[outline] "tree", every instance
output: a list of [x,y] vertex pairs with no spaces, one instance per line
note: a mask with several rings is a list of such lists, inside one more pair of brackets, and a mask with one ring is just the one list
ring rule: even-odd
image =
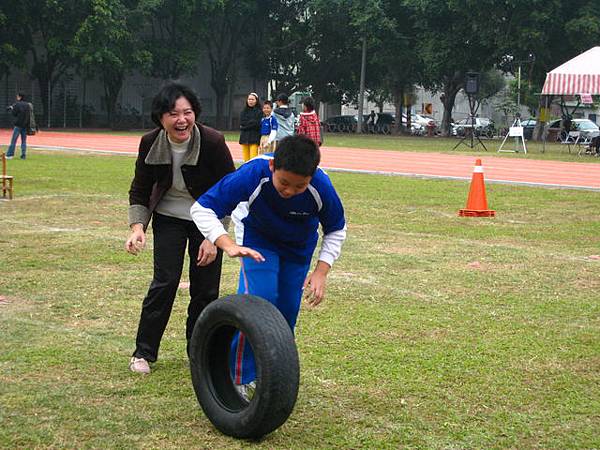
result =
[[[402,131],[402,108],[405,98],[411,97],[415,84],[420,81],[422,70],[422,60],[419,55],[417,43],[415,37],[417,33],[414,18],[411,11],[404,2],[388,0],[383,3],[384,12],[389,20],[389,26],[382,30],[380,34],[373,52],[374,56],[371,65],[376,73],[382,74],[378,77],[372,77],[370,81],[374,82],[388,92],[395,106],[395,113],[396,119],[394,133]],[[407,105],[407,130],[410,130],[410,106]]]
[[80,58],[81,66],[89,73],[98,73],[104,87],[104,98],[109,126],[114,128],[116,121],[115,115],[117,100],[126,74],[134,69],[143,71],[149,67],[151,59],[151,55],[143,49],[139,41],[139,36],[133,32],[140,27],[141,16],[135,1],[109,0],[89,0],[90,12],[77,32],[74,41],[73,54]]
[[251,30],[253,39],[244,42],[246,66],[255,79],[263,79],[272,80],[271,91],[274,96],[282,92],[288,94],[304,89],[301,73],[310,57],[306,50],[309,46],[312,38],[311,33],[311,25],[307,18],[308,0],[272,0],[270,4],[269,12],[264,21],[265,27],[257,27]]
[[14,66],[23,66],[25,62],[23,47],[22,36],[19,35],[18,30],[11,18],[7,16],[3,10],[7,6],[0,6],[0,73],[4,74],[8,74]]
[[417,48],[424,62],[423,84],[426,88],[443,93],[441,97],[444,108],[442,123],[442,134],[448,134],[451,115],[457,94],[463,86],[466,72],[471,71],[484,72],[493,67],[498,57],[497,43],[499,36],[504,38],[505,22],[505,3],[491,0],[405,0],[413,12],[418,31],[417,38]]
[[87,9],[77,0],[4,0],[5,10],[10,22],[17,31],[17,38],[23,53],[29,52],[32,58],[31,75],[38,82],[43,108],[43,122],[49,119],[48,100],[51,92],[56,84],[75,63],[70,48],[75,33],[87,13]]
[[[600,42],[600,4],[594,0],[575,0],[567,2],[559,0],[515,0],[506,14],[506,35],[511,36],[511,40],[498,40],[498,46],[502,55],[507,55],[515,61],[527,61],[532,54],[536,61],[523,65],[524,73],[522,87],[522,98],[525,92],[525,102],[531,111],[533,106],[527,99],[527,92],[540,93],[542,88],[547,72]],[[543,132],[543,123],[539,121],[533,138],[541,139]],[[538,95],[536,109],[543,107],[547,99]],[[515,74],[519,64],[512,64],[503,69]]]
[[197,66],[199,51],[199,43],[198,34],[190,31],[196,28],[193,14],[197,6],[197,0],[140,0],[138,9],[145,19],[146,26],[140,32],[143,36],[142,42],[145,50],[153,56],[149,72],[152,76],[162,79],[176,79],[185,74],[191,74]]
[[265,14],[269,12],[262,9],[259,3],[248,0],[212,0],[200,2],[195,14],[195,18],[198,24],[197,31],[208,54],[211,71],[211,77],[210,84],[216,95],[216,127],[225,128],[224,112],[226,99],[228,96],[231,106],[232,91],[238,77],[239,68],[237,64],[241,55],[242,43],[247,36],[251,35],[250,30],[259,24],[259,14]]
[[351,0],[309,0],[305,14],[305,19],[309,25],[308,40],[305,50],[307,57],[299,70],[299,78],[304,89],[311,91],[316,102],[339,103],[345,94],[356,90],[359,81],[358,76],[360,69],[360,48],[361,36],[358,30],[351,25],[352,17],[350,13]]

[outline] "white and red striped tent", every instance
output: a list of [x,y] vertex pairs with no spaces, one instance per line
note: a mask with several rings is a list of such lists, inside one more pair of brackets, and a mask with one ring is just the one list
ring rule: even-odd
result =
[[542,91],[542,95],[574,95],[583,94],[600,95],[600,46],[592,48],[570,60],[548,73]]

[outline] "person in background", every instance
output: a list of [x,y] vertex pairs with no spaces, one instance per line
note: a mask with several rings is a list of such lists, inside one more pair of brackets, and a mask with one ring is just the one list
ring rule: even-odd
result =
[[273,110],[273,116],[277,119],[278,127],[275,139],[276,145],[285,137],[294,135],[295,129],[295,116],[288,105],[289,101],[287,94],[282,93],[278,95],[276,102],[277,107]]
[[320,124],[320,120],[314,108],[314,101],[312,97],[308,97],[303,100],[303,111],[300,115],[299,125],[297,132],[298,135],[306,135],[314,141],[320,146],[322,142]]
[[252,158],[257,156],[260,142],[260,129],[262,116],[262,112],[260,107],[259,98],[256,93],[250,93],[246,100],[246,104],[240,115],[240,133],[239,144],[241,144],[244,162],[245,162]]
[[278,122],[272,113],[272,102],[267,100],[263,104],[263,117],[261,121],[260,135],[261,133],[259,151],[261,154],[273,152],[275,151],[275,140],[278,128]]
[[201,109],[197,96],[188,86],[172,82],[163,87],[153,99],[151,119],[158,127],[142,137],[135,166],[135,173],[129,192],[129,221],[131,232],[125,244],[126,251],[135,255],[145,246],[147,226],[152,218],[154,270],[153,278],[142,304],[135,349],[129,363],[130,371],[147,375],[151,371],[149,363],[157,360],[160,343],[169,319],[183,269],[186,247],[190,260],[189,266],[190,300],[187,312],[186,337],[189,343],[196,320],[206,305],[218,298],[221,272],[222,252],[202,236],[191,219],[190,208],[198,198],[226,175],[236,170],[232,158],[223,136],[220,132],[196,122]]
[[19,92],[16,96],[16,102],[6,109],[14,115],[14,126],[12,138],[6,154],[6,159],[12,159],[14,155],[17,140],[20,135],[21,139],[21,159],[26,159],[27,139],[27,130],[30,125],[30,121],[32,110],[32,105],[26,101],[25,94]]

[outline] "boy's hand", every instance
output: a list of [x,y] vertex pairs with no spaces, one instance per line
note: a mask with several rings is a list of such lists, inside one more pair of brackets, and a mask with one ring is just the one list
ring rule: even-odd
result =
[[208,240],[204,239],[199,248],[197,260],[197,266],[202,266],[200,267],[206,266],[212,263],[216,259],[217,253],[217,247]]
[[223,234],[215,240],[215,245],[220,248],[230,257],[249,257],[253,258],[256,262],[264,262],[265,260],[262,254],[257,251],[250,248],[237,245],[227,234]]
[[309,274],[304,283],[305,297],[310,307],[315,307],[320,304],[324,297],[326,284],[326,280],[330,267],[326,262],[319,261],[314,271],[310,274]]
[[256,262],[263,262],[266,260],[261,253],[257,251],[250,248],[241,246],[235,244],[232,246],[224,249],[228,256],[233,257],[249,257],[253,258]]

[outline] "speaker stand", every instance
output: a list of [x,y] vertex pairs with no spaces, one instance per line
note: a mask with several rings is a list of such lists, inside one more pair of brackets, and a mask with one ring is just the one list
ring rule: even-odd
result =
[[[479,107],[473,94],[468,94],[469,106],[470,112],[469,117],[471,124],[470,140],[466,132],[462,138],[455,146],[452,150],[454,150],[462,144],[471,148],[471,149],[475,148],[479,144],[487,151],[485,144],[481,140],[478,135],[475,135],[475,119],[477,111]],[[473,142],[476,138],[477,143]]]

